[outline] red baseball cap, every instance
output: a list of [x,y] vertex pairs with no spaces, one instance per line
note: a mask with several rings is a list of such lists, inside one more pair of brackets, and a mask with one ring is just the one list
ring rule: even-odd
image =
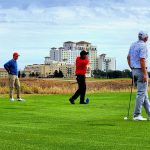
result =
[[14,52],[13,55],[14,56],[20,56],[18,52]]

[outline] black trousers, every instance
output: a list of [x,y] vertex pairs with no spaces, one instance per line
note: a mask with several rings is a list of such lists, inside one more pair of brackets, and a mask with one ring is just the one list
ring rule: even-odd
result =
[[80,103],[84,102],[85,98],[86,90],[86,84],[85,77],[86,79],[85,75],[77,75],[77,78],[76,78],[78,85],[78,89],[72,97],[73,100],[76,100],[80,95]]

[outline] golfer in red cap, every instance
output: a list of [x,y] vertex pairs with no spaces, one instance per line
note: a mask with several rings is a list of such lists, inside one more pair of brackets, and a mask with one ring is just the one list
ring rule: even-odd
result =
[[16,52],[14,52],[13,55],[13,59],[9,60],[8,62],[4,64],[4,68],[5,68],[9,75],[9,83],[10,91],[9,95],[10,97],[10,101],[13,102],[14,100],[13,95],[14,87],[16,87],[17,91],[17,101],[24,101],[20,96],[20,82],[18,76],[18,67],[17,62],[18,58],[20,55]]
[[78,85],[78,90],[76,92],[69,100],[71,104],[75,104],[74,100],[75,101],[80,95],[80,104],[88,104],[83,100],[85,100],[86,88],[86,84],[85,77],[86,79],[85,75],[87,70],[87,66],[89,63],[88,56],[87,58],[88,53],[88,51],[87,53],[85,50],[81,51],[80,56],[81,57],[77,57],[76,62],[76,73]]

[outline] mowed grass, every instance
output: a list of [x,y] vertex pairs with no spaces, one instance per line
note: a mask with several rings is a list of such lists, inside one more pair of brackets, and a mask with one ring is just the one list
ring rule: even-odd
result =
[[[123,119],[127,112],[127,108],[129,99],[129,93],[102,93],[98,94],[87,95],[90,99],[90,105],[78,105],[79,101],[76,101],[76,105],[70,105],[68,102],[69,95],[41,95],[23,96],[27,101],[23,103],[16,102],[12,103],[9,102],[6,96],[0,96],[0,150],[139,150],[150,149],[150,122],[135,122],[131,120],[125,121]],[[134,103],[133,100],[131,109],[133,110]],[[136,97],[134,92],[133,99]],[[146,117],[145,113],[142,114]]]

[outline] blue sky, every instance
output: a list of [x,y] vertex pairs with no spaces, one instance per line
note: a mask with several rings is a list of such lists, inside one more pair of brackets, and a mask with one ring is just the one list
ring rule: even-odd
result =
[[50,47],[58,47],[62,46],[63,42],[68,40],[77,41],[84,40],[88,41],[92,43],[98,47],[98,54],[105,53],[109,56],[116,57],[117,61],[117,69],[123,69],[128,68],[126,61],[126,56],[128,52],[129,47],[131,43],[137,40],[137,33],[141,30],[150,31],[150,0],[81,0],[15,0],[0,0],[0,67],[2,67],[5,62],[12,57],[13,51],[18,51],[21,55],[19,62],[19,68],[23,68],[26,64],[40,63],[44,63],[44,57],[48,55]]

